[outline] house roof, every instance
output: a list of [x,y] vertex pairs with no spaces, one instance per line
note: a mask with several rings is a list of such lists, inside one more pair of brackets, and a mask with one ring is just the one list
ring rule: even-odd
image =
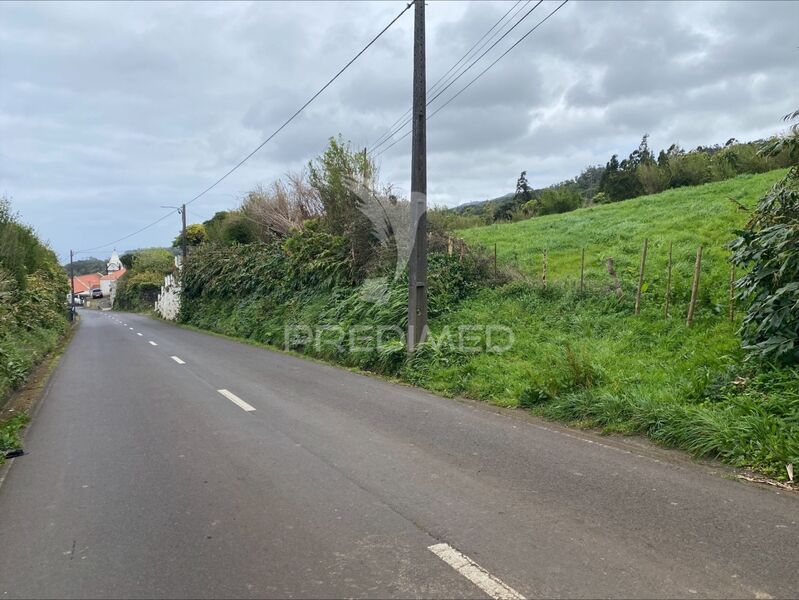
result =
[[74,277],[74,292],[78,294],[91,291],[91,289],[100,287],[100,281],[103,276],[101,273],[92,273]]
[[119,279],[123,275],[124,275],[126,271],[125,267],[121,267],[119,270],[110,272],[99,279],[104,280],[109,280],[113,281]]

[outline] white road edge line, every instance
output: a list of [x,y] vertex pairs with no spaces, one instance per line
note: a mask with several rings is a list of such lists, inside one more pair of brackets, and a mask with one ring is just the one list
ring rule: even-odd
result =
[[153,341],[149,341],[149,344],[153,346],[157,346],[158,345],[157,343]]
[[175,361],[177,363],[182,365],[186,363],[178,357],[176,356],[171,356],[171,359]]
[[446,543],[440,543],[428,547],[428,549],[478,587],[490,597],[496,600],[525,600],[525,597],[492,575],[468,557]]
[[222,395],[241,408],[245,411],[249,412],[257,410],[255,408],[241,399],[237,396],[226,389],[219,389],[218,392]]

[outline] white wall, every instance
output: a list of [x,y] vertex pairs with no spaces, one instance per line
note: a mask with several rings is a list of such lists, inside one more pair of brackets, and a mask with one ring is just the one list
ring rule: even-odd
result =
[[155,304],[155,311],[158,315],[167,320],[176,320],[180,309],[180,289],[179,278],[170,274],[165,277],[164,285],[161,287],[161,291]]

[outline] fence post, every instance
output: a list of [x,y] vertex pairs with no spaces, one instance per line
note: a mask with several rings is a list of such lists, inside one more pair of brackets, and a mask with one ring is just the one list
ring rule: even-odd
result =
[[669,309],[670,295],[672,279],[672,254],[673,242],[670,241],[669,244],[668,262],[667,271],[667,281],[665,297],[665,318],[668,319],[669,315]]
[[584,294],[584,277],[585,255],[585,249],[583,246],[581,256],[580,283],[580,294]]
[[450,236],[448,236],[448,255],[452,257],[453,251],[453,238]]
[[686,325],[690,327],[693,321],[697,296],[699,287],[699,282],[701,271],[702,249],[701,244],[697,249],[697,250],[694,274],[692,285],[691,296],[686,323]]
[[543,250],[542,273],[542,283],[544,288],[548,287],[547,286],[547,272],[548,252],[546,248]]
[[636,294],[634,314],[638,315],[640,312],[640,308],[641,292],[643,284],[645,266],[648,244],[648,239],[645,237],[642,251],[639,269],[639,276]]

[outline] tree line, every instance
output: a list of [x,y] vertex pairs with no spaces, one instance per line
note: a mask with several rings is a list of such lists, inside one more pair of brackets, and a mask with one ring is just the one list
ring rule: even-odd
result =
[[473,203],[452,209],[444,219],[456,229],[499,222],[516,221],[543,215],[563,213],[583,207],[619,201],[680,187],[696,185],[728,179],[744,174],[753,174],[788,167],[792,164],[790,154],[783,148],[774,153],[764,153],[759,150],[766,143],[762,140],[742,143],[733,138],[722,145],[702,146],[686,151],[675,143],[655,155],[648,145],[649,135],[645,134],[637,148],[633,149],[627,157],[621,159],[614,153],[604,167],[598,165],[586,167],[578,176],[542,189],[533,189],[528,185],[526,170],[518,178],[515,192],[489,201]]

